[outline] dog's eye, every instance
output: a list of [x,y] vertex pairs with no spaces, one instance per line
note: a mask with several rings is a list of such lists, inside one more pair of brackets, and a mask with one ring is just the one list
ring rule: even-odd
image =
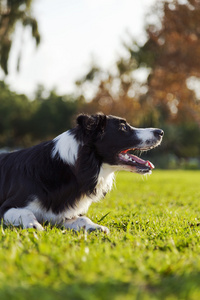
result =
[[121,123],[120,125],[120,129],[124,131],[127,131],[127,125],[125,123]]

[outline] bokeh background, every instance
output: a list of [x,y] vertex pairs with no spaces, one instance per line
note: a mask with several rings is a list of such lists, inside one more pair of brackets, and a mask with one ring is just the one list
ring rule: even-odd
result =
[[146,155],[160,168],[200,169],[200,0],[155,1],[151,0],[72,0],[0,0],[0,151],[30,146],[43,140],[47,140],[74,126],[76,115],[81,112],[88,113],[102,112],[124,117],[135,127],[159,127],[166,131],[162,146]]

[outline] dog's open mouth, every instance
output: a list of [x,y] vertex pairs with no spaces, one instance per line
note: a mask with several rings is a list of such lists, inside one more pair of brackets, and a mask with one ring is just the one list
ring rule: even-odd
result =
[[146,161],[130,153],[129,152],[129,151],[133,151],[137,149],[128,149],[120,152],[118,156],[119,158],[119,164],[126,166],[125,169],[127,169],[133,172],[136,172],[142,174],[151,173],[151,170],[155,168],[153,164],[149,161]]

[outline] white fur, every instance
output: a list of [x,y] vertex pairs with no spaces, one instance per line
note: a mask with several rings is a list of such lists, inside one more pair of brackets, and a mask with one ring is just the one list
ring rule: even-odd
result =
[[89,231],[99,230],[109,234],[109,231],[107,227],[101,226],[92,222],[89,218],[85,217],[79,217],[79,216],[68,219],[64,219],[64,214],[56,215],[50,212],[44,214],[43,218],[42,215],[44,211],[43,212],[38,202],[35,201],[26,208],[12,208],[7,211],[4,215],[4,223],[7,225],[20,226],[20,224],[24,228],[34,228],[38,230],[44,230],[43,226],[36,220],[35,214],[39,220],[42,216],[42,218],[40,221],[45,220],[49,221],[54,224],[62,225],[66,228],[78,231],[82,229]]
[[108,234],[109,233],[109,229],[107,227],[96,224],[92,222],[89,218],[85,217],[77,217],[79,218],[68,220],[66,220],[63,225],[65,226],[65,228],[71,229],[77,231],[83,229],[87,231],[92,231],[99,230],[103,232]]
[[[76,228],[82,227],[86,228],[90,227],[90,230],[99,229],[108,233],[108,229],[93,223],[88,218],[84,218],[80,219],[79,215],[87,213],[88,209],[92,202],[98,201],[103,197],[103,193],[111,190],[113,184],[115,167],[110,166],[107,164],[103,164],[100,171],[97,185],[96,189],[97,191],[96,195],[92,195],[90,198],[86,196],[80,199],[74,207],[68,208],[63,212],[59,214],[56,214],[49,210],[48,211],[43,208],[40,203],[36,196],[32,196],[33,200],[29,204],[29,205],[22,209],[12,209],[8,210],[4,216],[5,222],[10,223],[16,226],[22,224],[26,228],[34,227],[34,225],[38,230],[38,226],[35,226],[36,221],[42,228],[38,221],[42,223],[45,221],[48,221],[52,224],[64,225],[66,228],[70,228],[76,230]],[[84,223],[83,227],[80,225]],[[71,219],[74,222],[70,222]]]
[[[32,201],[24,208],[10,208],[4,215],[4,220],[5,224],[11,224],[15,226],[21,225],[25,228],[35,228],[39,230],[43,230],[41,223],[45,221],[48,221],[53,224],[63,225],[67,228],[75,230],[79,230],[82,228],[89,231],[98,230],[108,233],[109,231],[107,228],[94,223],[89,219],[85,217],[79,217],[87,212],[92,202],[98,201],[105,195],[103,194],[110,191],[112,187],[114,179],[114,172],[129,168],[134,169],[127,165],[120,165],[112,166],[108,164],[103,164],[101,167],[96,186],[96,194],[89,196],[84,196],[75,203],[74,207],[66,208],[66,210],[58,214],[53,213],[51,209],[47,211],[40,203],[40,200],[34,195],[32,195]],[[71,130],[69,130],[56,137],[53,141],[54,143],[54,147],[51,154],[53,159],[58,155],[64,162],[70,165],[74,165],[78,157],[79,146],[82,146],[76,139]],[[152,128],[148,129],[137,129],[136,132],[137,136],[142,142],[139,148],[143,148],[147,147],[150,148],[149,142],[150,140],[155,147],[155,143],[159,144],[161,142],[156,140]],[[67,199],[63,199],[63,201],[67,201]]]
[[64,212],[60,214],[57,215],[50,211],[45,211],[41,208],[40,203],[36,197],[35,198],[27,207],[30,210],[34,213],[39,220],[46,220],[51,221],[54,223],[61,223],[63,219],[71,219],[81,214],[85,214],[88,210],[88,209],[92,202],[94,202],[98,201],[102,198],[103,194],[103,192],[108,192],[111,190],[114,178],[114,172],[115,168],[112,167],[107,164],[103,164],[100,171],[98,179],[98,181],[96,189],[97,189],[97,194],[89,197],[85,196],[78,201],[76,206],[73,208],[69,208]]
[[79,144],[73,135],[70,130],[63,133],[58,136],[53,140],[55,144],[54,148],[52,152],[52,156],[53,158],[58,154],[61,159],[66,163],[73,165],[74,165],[78,155]]
[[144,142],[148,140],[152,140],[153,139],[154,141],[155,137],[153,131],[155,129],[150,128],[146,129],[140,128],[141,129],[137,129],[136,133],[138,138],[142,140]]
[[48,221],[53,225],[57,224],[59,225],[64,223],[65,219],[70,219],[78,217],[78,215],[86,213],[88,209],[92,202],[91,198],[86,197],[82,199],[81,199],[75,207],[66,209],[65,211],[59,214],[54,213],[50,210],[45,210],[40,204],[40,203],[37,198],[29,204],[26,208],[34,214],[39,222],[43,222]]
[[110,191],[111,191],[114,179],[115,178],[114,173],[114,171],[118,170],[116,166],[112,166],[108,164],[102,164],[98,178],[97,186],[96,188],[97,192],[96,196],[93,196],[93,202],[97,202],[98,201],[103,197],[103,193],[106,192],[106,193]]
[[[126,169],[126,166],[112,166],[108,164],[103,164],[99,174],[96,189],[96,194],[89,197],[85,196],[78,200],[74,207],[68,208],[60,214],[56,214],[49,210],[44,209],[40,203],[39,199],[33,195],[32,200],[26,208],[10,208],[4,215],[4,220],[5,224],[11,224],[15,226],[21,225],[25,228],[35,228],[39,230],[43,230],[41,223],[48,221],[53,224],[63,225],[67,228],[75,230],[79,230],[83,228],[90,231],[96,230],[100,230],[107,233],[110,231],[107,228],[94,223],[89,219],[85,217],[80,217],[80,215],[87,213],[88,209],[92,202],[97,202],[102,198],[105,192],[109,192],[112,187],[114,179],[114,172],[121,170]],[[54,139],[55,146],[52,152],[53,159],[58,154],[63,161],[74,166],[78,155],[79,144],[71,132],[67,131]],[[153,140],[154,137],[152,129],[139,129],[137,132],[138,138],[144,141],[144,145],[147,140]]]
[[157,139],[154,134],[155,130],[156,129],[150,128],[145,129],[141,128],[142,129],[137,129],[136,133],[139,140],[140,138],[141,142],[138,148],[139,149],[145,150],[146,149],[148,150],[157,146],[160,144],[162,139]]
[[10,225],[17,226],[22,225],[24,229],[25,228],[35,228],[39,230],[43,230],[43,228],[39,223],[33,213],[29,210],[25,208],[10,208],[4,215],[4,222],[6,225]]

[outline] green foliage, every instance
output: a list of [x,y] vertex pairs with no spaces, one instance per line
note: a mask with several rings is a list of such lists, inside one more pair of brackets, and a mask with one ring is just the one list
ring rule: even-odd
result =
[[144,159],[151,159],[156,165],[158,167],[162,169],[189,169],[194,170],[200,169],[200,159],[199,161],[200,153],[200,129],[197,124],[193,123],[184,124],[175,126],[171,124],[163,124],[161,127],[165,133],[164,138],[161,145],[152,151],[143,154]]
[[95,233],[87,234],[83,232],[77,234],[64,229],[52,228],[47,225],[44,232],[1,226],[0,237],[0,296],[1,300],[10,299],[34,299],[38,298],[47,299],[128,299],[175,299],[200,299],[200,293],[199,279],[200,273],[200,259],[199,212],[200,208],[199,199],[200,195],[199,184],[200,172],[182,171],[156,171],[146,180],[139,176],[128,173],[121,173],[117,175],[117,188],[102,202],[93,205],[89,211],[89,217],[95,222],[101,219],[101,224],[109,227],[111,231],[107,236],[102,233]]
[[44,97],[41,94],[48,94],[44,89],[39,93],[38,89],[37,94],[38,98],[31,102],[25,95],[20,95],[10,91],[8,86],[3,82],[0,81],[0,147],[17,147],[28,146],[40,141],[50,139],[72,127],[72,121],[78,109],[78,103],[74,97],[70,95],[66,96],[58,96],[55,91],[51,91],[48,96]]
[[26,133],[26,129],[25,125],[29,119],[31,115],[31,104],[28,99],[25,95],[19,95],[15,93],[10,91],[8,87],[4,82],[0,82],[0,146],[11,147],[19,145],[19,139],[23,137]]
[[29,121],[30,126],[30,130],[33,135],[33,137],[41,139],[48,137],[50,138],[61,133],[61,132],[65,131],[71,127],[72,127],[72,120],[77,112],[77,103],[76,99],[72,96],[58,96],[55,91],[51,91],[48,97],[41,100],[36,99],[32,104],[35,105],[36,109],[32,116],[32,117]]
[[[72,95],[59,96],[53,89],[51,92],[46,91],[43,86],[39,86],[35,93],[35,100],[32,101],[25,96],[12,92],[4,82],[0,81],[0,147],[6,147],[13,148],[30,146],[44,140],[50,139],[74,126],[73,121],[78,113],[86,105],[78,100]],[[141,122],[137,126],[146,127],[161,127],[166,132],[161,146],[148,154],[149,157],[152,157],[160,168],[185,168],[186,166],[182,159],[194,158],[198,159],[200,156],[200,127],[195,123],[185,123],[178,125],[167,124],[162,122],[157,114],[150,111],[147,114],[146,110],[145,113],[141,113]],[[187,168],[195,168],[188,161]],[[199,162],[195,162],[196,168],[199,168]],[[127,105],[127,113],[130,112]],[[117,114],[117,111],[112,113]]]
[[148,110],[156,111],[163,123],[179,124],[196,123],[199,127],[200,123],[200,106],[195,91],[189,88],[187,83],[190,78],[196,79],[200,78],[200,74],[199,70],[200,62],[198,54],[200,49],[199,34],[198,26],[199,26],[200,1],[183,1],[174,0],[173,3],[167,1],[156,1],[149,14],[153,22],[146,25],[147,40],[144,44],[140,46],[131,38],[129,45],[125,45],[129,55],[129,64],[132,60],[137,64],[138,68],[148,68],[149,74],[147,81],[147,94],[143,96],[143,110],[150,111]]
[[[199,16],[200,10],[200,1],[175,1],[156,1],[148,14],[151,20],[146,25],[146,40],[143,44],[139,43],[129,36],[129,42],[124,43],[126,56],[118,59],[115,64],[115,71],[104,71],[98,69],[99,73],[95,73],[93,65],[88,73],[94,75],[89,77],[90,81],[96,86],[96,92],[91,102],[87,102],[84,108],[85,112],[95,112],[95,110],[100,110],[107,114],[115,114],[126,118],[129,122],[135,126],[150,127],[160,127],[166,130],[164,141],[167,141],[163,150],[169,154],[175,155],[179,158],[194,157],[200,157],[200,146],[199,142],[200,130],[200,103],[198,93],[195,92],[194,84],[200,77],[200,62],[199,58],[200,46]],[[146,82],[142,84],[137,81],[137,72],[146,70],[148,75]],[[88,84],[87,75],[79,83],[79,87],[83,97]],[[191,85],[187,84],[191,81]]]

